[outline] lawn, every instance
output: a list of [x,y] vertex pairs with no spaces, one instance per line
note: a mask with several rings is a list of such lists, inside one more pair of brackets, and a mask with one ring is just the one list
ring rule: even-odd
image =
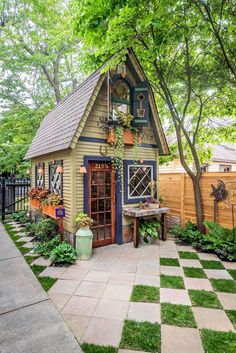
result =
[[210,279],[212,285],[214,290],[217,291],[221,292],[236,293],[236,282],[233,280],[215,279]]
[[184,282],[182,277],[178,276],[173,276],[161,275],[160,277],[161,287],[163,288],[167,288],[184,289],[185,287]]
[[159,302],[159,298],[160,296],[159,292],[159,288],[145,285],[135,285],[133,288],[133,289],[131,297],[131,301],[136,302]]
[[204,269],[224,269],[224,267],[220,261],[208,260],[200,260],[201,263]]
[[117,353],[118,350],[116,348],[109,346],[99,346],[94,344],[82,343],[80,345],[84,353]]
[[184,273],[186,277],[197,278],[205,278],[207,277],[203,270],[200,268],[187,267],[183,267]]
[[160,265],[165,266],[174,266],[178,267],[180,266],[179,261],[177,258],[160,258]]
[[231,332],[224,332],[214,331],[206,329],[202,329],[201,332],[202,341],[205,353],[235,353],[236,351],[236,337],[235,333]]
[[179,257],[182,259],[194,259],[199,260],[199,258],[196,252],[195,252],[179,251],[178,254],[179,252]]
[[162,303],[161,306],[161,310],[162,322],[163,324],[179,326],[184,327],[190,327],[194,328],[196,327],[196,323],[192,312],[191,307],[183,305],[175,305],[167,303]]
[[201,290],[189,290],[188,292],[193,306],[196,307],[216,308],[217,308],[221,309],[222,307],[220,302],[218,299],[217,295],[213,292]]

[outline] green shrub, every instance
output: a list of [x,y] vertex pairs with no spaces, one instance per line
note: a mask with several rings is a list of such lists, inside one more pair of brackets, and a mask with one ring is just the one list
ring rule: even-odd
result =
[[155,219],[141,219],[139,227],[140,236],[142,236],[145,243],[149,243],[148,238],[149,237],[158,238],[158,230],[161,229],[161,224]]
[[36,243],[34,248],[34,252],[39,254],[45,256],[49,257],[52,250],[60,244],[60,235],[57,235],[50,240],[46,242],[38,242]]
[[71,264],[75,262],[77,258],[75,249],[69,244],[65,242],[64,242],[60,244],[53,249],[50,254],[50,258],[54,264]]
[[43,242],[47,241],[52,238],[55,234],[56,230],[56,226],[54,222],[49,218],[42,218],[36,223],[34,223],[34,225],[32,228],[35,236],[37,240]]
[[190,221],[188,221],[185,226],[185,228],[181,228],[180,225],[175,225],[170,229],[170,233],[171,233],[178,237],[179,241],[186,244],[193,244],[191,243],[200,239],[202,235],[197,229],[196,225],[194,224]]
[[20,211],[12,213],[12,219],[15,221],[19,222],[23,224],[29,222],[29,217],[28,219],[27,212],[25,211]]

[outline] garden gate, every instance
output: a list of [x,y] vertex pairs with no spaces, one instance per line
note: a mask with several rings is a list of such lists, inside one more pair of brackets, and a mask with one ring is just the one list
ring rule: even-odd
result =
[[28,191],[30,187],[30,180],[27,178],[17,179],[19,178],[0,178],[0,211],[2,220],[6,219],[5,218],[6,214],[10,214],[16,211],[24,211],[28,209]]

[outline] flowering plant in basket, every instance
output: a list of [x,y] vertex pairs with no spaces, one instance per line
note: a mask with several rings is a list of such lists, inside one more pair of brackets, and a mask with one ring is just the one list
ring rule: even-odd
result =
[[80,228],[91,227],[93,224],[93,219],[92,219],[86,214],[82,212],[78,213],[75,219],[77,223],[78,223]]
[[63,203],[63,199],[61,195],[59,194],[53,193],[49,193],[47,196],[47,197],[43,202],[44,205],[50,205],[55,206],[62,205]]
[[42,189],[38,188],[31,188],[28,193],[28,196],[32,199],[36,199],[38,200],[39,193],[40,193]]
[[50,192],[49,189],[41,189],[38,194],[37,199],[41,201],[41,202],[45,200],[48,196]]

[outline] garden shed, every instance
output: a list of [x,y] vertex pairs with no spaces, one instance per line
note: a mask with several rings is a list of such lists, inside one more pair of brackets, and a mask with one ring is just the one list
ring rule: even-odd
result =
[[94,246],[125,242],[131,239],[130,219],[122,215],[122,207],[127,206],[134,206],[152,194],[148,185],[152,181],[158,181],[158,174],[159,156],[167,155],[169,152],[151,87],[133,51],[129,50],[125,62],[119,65],[115,69],[104,70],[106,63],[83,82],[70,94],[63,100],[44,118],[28,151],[25,158],[32,160],[31,179],[31,187],[49,188],[51,193],[57,193],[62,195],[65,210],[64,227],[65,231],[72,239],[77,229],[75,215],[81,211],[88,213],[93,219]]

